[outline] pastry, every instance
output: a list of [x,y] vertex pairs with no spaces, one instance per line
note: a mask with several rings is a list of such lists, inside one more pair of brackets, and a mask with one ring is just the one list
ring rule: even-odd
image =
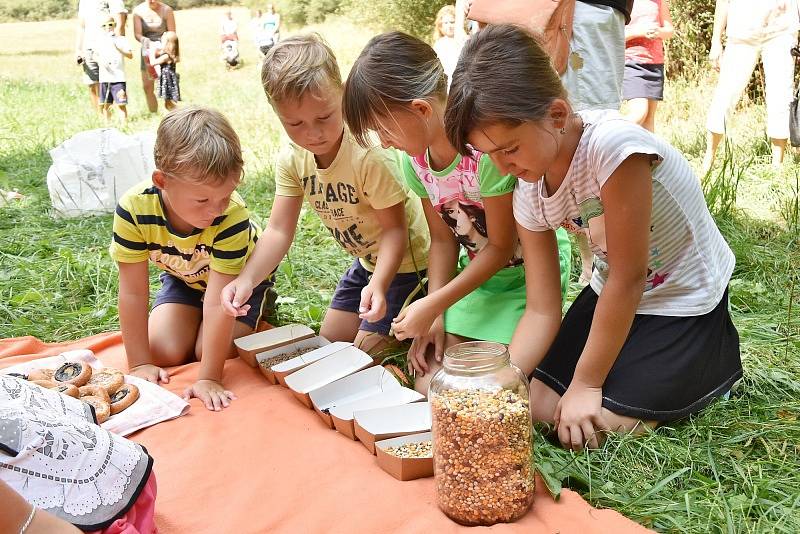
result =
[[88,384],[78,388],[79,394],[80,397],[89,396],[95,396],[100,398],[109,403],[111,402],[110,397],[108,393],[105,388],[95,385]]
[[60,366],[53,374],[53,379],[58,382],[70,383],[78,387],[85,385],[90,379],[92,375],[92,370],[89,365],[81,362],[67,362]]
[[79,398],[79,393],[78,388],[72,384],[64,383],[56,383],[56,385],[50,389],[74,398]]
[[87,383],[87,385],[99,386],[105,389],[109,395],[113,395],[124,383],[124,376],[122,372],[113,368],[104,368],[94,372]]
[[44,380],[53,380],[54,371],[50,369],[34,369],[29,372],[27,378],[29,381]]
[[123,384],[114,394],[111,398],[111,414],[116,414],[124,410],[135,402],[139,397],[139,392],[138,387],[132,384]]
[[94,408],[95,416],[97,423],[101,424],[110,418],[111,413],[109,404],[99,397],[89,395],[80,398],[80,400],[90,405]]

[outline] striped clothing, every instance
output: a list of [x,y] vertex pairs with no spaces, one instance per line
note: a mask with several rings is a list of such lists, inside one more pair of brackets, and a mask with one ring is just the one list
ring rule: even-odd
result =
[[652,174],[652,206],[648,266],[648,273],[637,313],[666,316],[696,316],[708,313],[720,302],[733,270],[735,258],[708,211],[699,182],[685,158],[669,144],[638,126],[626,121],[616,111],[588,111],[579,113],[585,128],[564,181],[552,196],[548,196],[543,180],[533,183],[519,181],[514,197],[515,219],[532,232],[562,226],[571,231],[586,233],[595,256],[595,269],[591,282],[592,289],[599,295],[608,277],[607,252],[601,188],[621,163],[633,154],[647,154],[656,156]]
[[159,190],[148,180],[129,190],[120,200],[115,212],[113,224],[113,239],[109,250],[113,260],[123,263],[136,263],[150,260],[159,268],[183,281],[190,287],[205,291],[210,270],[229,275],[238,275],[252,251],[261,229],[250,220],[248,209],[238,193],[233,193],[228,209],[207,228],[194,230],[187,234],[182,234],[174,230],[167,219]]

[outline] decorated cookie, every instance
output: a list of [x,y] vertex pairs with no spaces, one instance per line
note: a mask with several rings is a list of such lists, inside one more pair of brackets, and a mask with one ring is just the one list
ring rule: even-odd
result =
[[95,396],[100,398],[109,403],[111,402],[110,397],[108,393],[105,388],[95,385],[88,384],[79,388],[78,389],[80,397],[89,396]]
[[56,385],[50,389],[74,398],[79,398],[79,393],[78,388],[72,384],[66,383],[56,383]]
[[60,366],[53,374],[53,379],[58,382],[69,383],[79,387],[85,385],[90,379],[92,375],[92,370],[90,366],[81,362],[67,362]]
[[109,403],[99,397],[89,395],[80,398],[80,400],[94,407],[95,415],[98,424],[105,422],[111,415],[110,407]]
[[111,398],[111,414],[116,414],[124,410],[134,403],[139,397],[139,391],[136,385],[130,384],[123,384],[114,394]]
[[107,391],[109,395],[113,395],[124,383],[124,376],[122,372],[116,369],[110,368],[104,368],[93,372],[93,373],[87,384],[89,385],[102,387]]
[[46,380],[53,380],[54,371],[50,369],[36,369],[29,371],[27,378],[29,381]]

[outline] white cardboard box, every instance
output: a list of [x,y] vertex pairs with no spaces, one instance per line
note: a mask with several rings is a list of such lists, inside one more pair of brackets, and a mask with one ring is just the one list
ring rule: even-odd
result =
[[266,368],[260,363],[264,361],[279,355],[305,349],[314,349],[323,348],[331,345],[331,342],[321,336],[313,336],[288,343],[279,347],[260,352],[255,356],[259,369],[271,384],[277,384],[278,380],[274,373],[272,367]]
[[375,454],[375,441],[424,432],[431,430],[431,407],[430,402],[418,402],[402,405],[354,412],[354,421],[355,433],[358,438],[371,453]]
[[234,340],[235,345],[241,358],[253,368],[257,365],[255,357],[257,353],[276,348],[292,342],[311,337],[315,335],[313,330],[307,326],[298,324],[287,325],[256,333],[240,337]]
[[312,391],[373,365],[373,358],[366,353],[354,347],[348,347],[288,375],[285,379],[287,386],[301,402],[309,408],[313,408],[309,394]]
[[431,456],[419,458],[403,458],[389,454],[386,450],[387,449],[408,443],[417,443],[427,441],[432,441],[432,432],[417,434],[413,434],[405,436],[376,442],[375,445],[378,465],[385,471],[399,480],[404,481],[433,476],[434,472],[433,457]]
[[272,366],[271,370],[274,374],[274,376],[280,384],[286,387],[285,377],[292,373],[334,353],[345,348],[352,346],[351,342],[332,342],[334,343],[323,344],[319,348],[296,357],[292,359]]
[[309,396],[314,409],[331,429],[335,427],[328,410],[340,404],[345,404],[372,396],[385,390],[396,389],[401,387],[396,377],[380,366],[368,368],[333,382],[310,392]]
[[354,412],[400,405],[426,400],[424,395],[405,387],[392,389],[383,391],[365,398],[361,399],[345,404],[339,404],[329,410],[330,415],[336,430],[353,440],[358,439],[355,435],[355,430],[353,417]]

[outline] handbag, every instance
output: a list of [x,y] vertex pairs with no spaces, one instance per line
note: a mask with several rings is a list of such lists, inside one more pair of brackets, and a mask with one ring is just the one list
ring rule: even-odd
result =
[[566,70],[569,56],[575,7],[575,0],[473,0],[467,16],[469,19],[488,24],[498,24],[507,23],[519,25],[532,32],[538,37],[544,49],[550,56],[554,68],[561,76]]

